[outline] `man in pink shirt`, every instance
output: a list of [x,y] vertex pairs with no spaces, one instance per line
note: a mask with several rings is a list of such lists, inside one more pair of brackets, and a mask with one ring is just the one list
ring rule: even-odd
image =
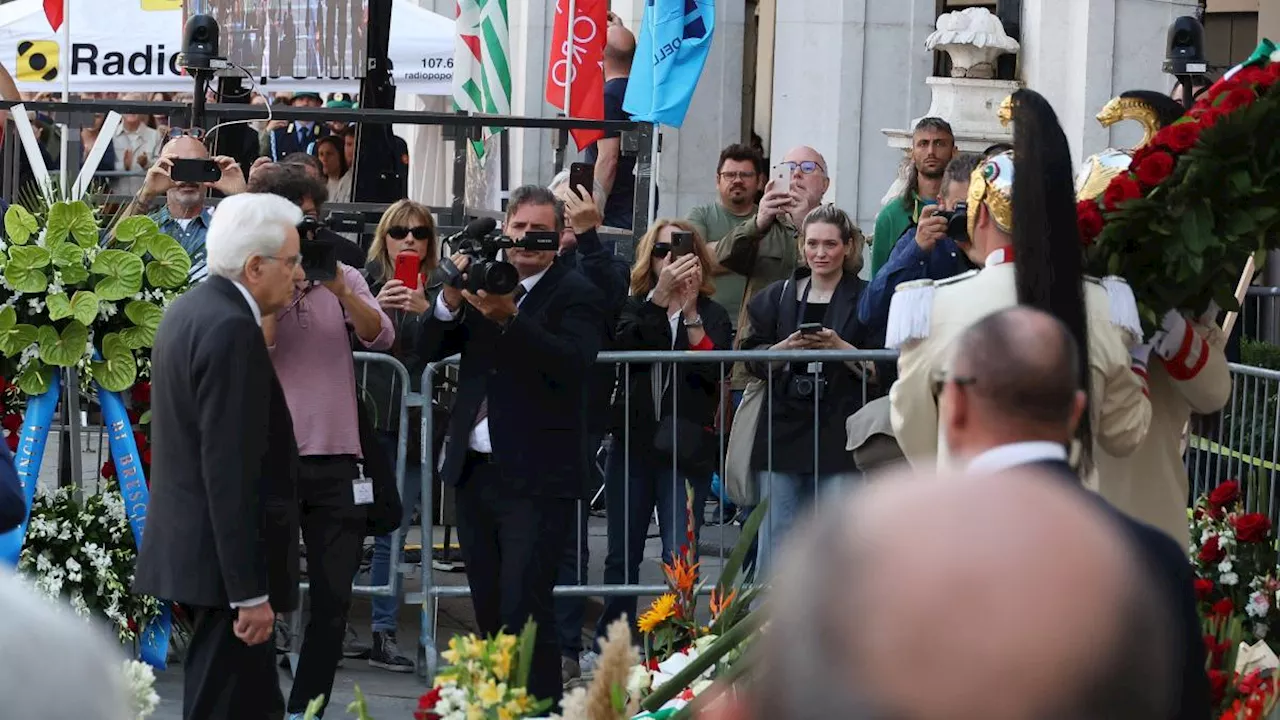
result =
[[[337,277],[326,282],[301,282],[295,289],[293,301],[282,311],[263,317],[263,333],[292,417],[300,458],[298,492],[303,540],[306,548],[312,612],[305,629],[294,682],[287,705],[288,717],[300,717],[313,698],[332,695],[333,680],[342,652],[354,575],[359,567],[374,487],[364,468],[359,431],[356,378],[352,354],[352,335],[366,348],[385,351],[395,339],[392,323],[379,307],[359,271],[339,263]],[[253,191],[275,193],[295,202],[306,214],[316,216],[326,197],[326,187],[301,169],[283,167],[254,176]]]

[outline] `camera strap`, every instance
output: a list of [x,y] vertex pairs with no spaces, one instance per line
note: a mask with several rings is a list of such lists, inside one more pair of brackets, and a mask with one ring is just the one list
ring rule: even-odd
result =
[[812,284],[811,276],[806,283],[803,291],[799,300],[795,324],[795,328],[798,329],[800,325],[804,323],[808,305],[808,300]]

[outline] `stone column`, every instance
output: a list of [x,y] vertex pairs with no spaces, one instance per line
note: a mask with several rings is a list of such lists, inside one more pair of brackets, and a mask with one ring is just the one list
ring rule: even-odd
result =
[[1274,40],[1280,40],[1280,0],[1258,0],[1258,19],[1259,39],[1268,38]]
[[1106,102],[1123,91],[1139,89],[1169,91],[1174,81],[1162,71],[1169,25],[1179,16],[1196,14],[1198,0],[1151,0],[1137,3],[1120,0],[1023,0],[1021,78],[1027,87],[1043,94],[1053,105],[1069,140],[1075,161],[1109,147],[1130,147],[1142,137],[1139,129],[1125,122],[1109,130],[1101,127],[1093,118]]
[[931,96],[925,82],[932,72],[932,54],[925,51],[925,39],[932,33],[936,19],[935,0],[843,0],[786,0],[777,16],[776,27],[771,158],[779,161],[792,146],[812,145],[826,157],[833,185],[826,198],[851,214],[863,230],[870,233],[885,189],[895,178],[901,153],[886,146],[881,128],[900,127],[926,110]]

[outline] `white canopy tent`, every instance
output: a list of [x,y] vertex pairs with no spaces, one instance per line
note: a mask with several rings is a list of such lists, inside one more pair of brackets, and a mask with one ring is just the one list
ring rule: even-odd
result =
[[[34,92],[61,92],[67,79],[63,65],[71,64],[69,92],[121,92],[192,91],[192,80],[180,72],[175,57],[182,49],[183,13],[181,9],[149,9],[175,5],[135,0],[66,0],[66,26],[55,32],[44,13],[43,0],[17,0],[0,6],[0,60],[14,76],[20,90]],[[451,96],[455,21],[420,7],[410,0],[394,0],[389,44],[395,82],[401,93]],[[260,88],[265,91],[356,92],[358,79],[271,79]],[[61,46],[69,32],[71,48],[69,53]]]

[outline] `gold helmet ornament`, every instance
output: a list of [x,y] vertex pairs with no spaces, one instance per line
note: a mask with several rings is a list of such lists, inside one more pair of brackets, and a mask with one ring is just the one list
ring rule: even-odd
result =
[[1008,127],[1013,121],[1013,110],[1014,112],[1013,96],[1009,95],[1003,100],[998,110],[997,115],[1002,127]]
[[1109,101],[1099,113],[1096,118],[1103,127],[1108,128],[1123,121],[1130,120],[1138,122],[1144,130],[1144,135],[1140,143],[1130,150],[1109,148],[1086,159],[1076,181],[1076,193],[1078,201],[1094,199],[1102,194],[1114,178],[1128,170],[1134,152],[1150,143],[1160,130],[1178,120],[1185,111],[1181,105],[1164,94],[1148,91],[1129,91]]
[[976,224],[979,214],[979,208],[984,204],[999,228],[1006,233],[1013,233],[1013,206],[1012,202],[1014,171],[1014,155],[1012,151],[1006,151],[986,159],[971,175],[971,182],[967,200],[968,204],[968,228],[969,238],[975,237]]

